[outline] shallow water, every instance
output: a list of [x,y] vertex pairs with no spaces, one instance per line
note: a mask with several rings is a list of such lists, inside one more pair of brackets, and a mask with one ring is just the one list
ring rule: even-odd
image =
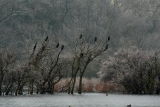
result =
[[160,107],[160,96],[155,96],[145,95],[141,96],[133,95],[122,95],[110,94],[107,96],[104,94],[91,94],[75,95],[59,94],[55,95],[43,95],[25,96],[12,97],[6,96],[8,97],[0,97],[0,107],[125,107],[129,104],[133,105],[131,106],[134,107]]

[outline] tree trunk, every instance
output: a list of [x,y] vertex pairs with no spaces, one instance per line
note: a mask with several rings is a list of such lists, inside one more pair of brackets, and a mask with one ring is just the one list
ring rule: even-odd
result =
[[23,95],[23,87],[22,85],[18,91],[18,95]]
[[34,82],[31,82],[30,91],[30,95],[33,95],[34,87]]
[[3,71],[1,71],[0,78],[0,97],[2,94],[2,87],[4,75]]
[[45,94],[46,93],[46,89],[45,84],[46,86],[46,81],[45,81],[41,84],[40,85],[40,94]]
[[68,94],[70,94],[70,86],[68,89]]
[[40,94],[45,94],[45,87],[42,86],[40,89]]
[[80,76],[79,85],[78,94],[82,94],[82,82],[84,74],[88,65],[90,60],[89,59],[86,63],[86,66],[85,64],[84,68],[82,72],[80,72]]
[[53,86],[52,81],[51,83],[49,80],[48,85],[47,93],[52,94],[53,94],[53,88],[52,84]]
[[52,89],[52,94],[54,94],[55,88],[55,84],[53,84]]
[[82,94],[82,84],[83,74],[80,75],[79,85],[78,94]]
[[2,84],[0,80],[0,97],[2,94]]
[[71,89],[71,93],[73,96],[75,87],[76,81],[76,75],[73,80],[73,83],[70,85],[72,85]]
[[7,89],[5,95],[9,95],[9,93],[12,89],[13,83],[11,83],[9,87]]

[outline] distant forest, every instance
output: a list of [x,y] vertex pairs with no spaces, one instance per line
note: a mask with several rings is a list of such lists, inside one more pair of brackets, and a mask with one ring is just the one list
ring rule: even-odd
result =
[[99,0],[101,1],[95,0],[13,0],[0,0],[0,35],[1,39],[0,40],[1,48],[8,47],[13,47],[18,50],[22,51],[32,47],[35,42],[41,40],[47,36],[52,37],[54,42],[59,41],[66,45],[70,45],[73,39],[82,33],[83,34],[89,37],[105,37],[108,35],[112,36],[112,48],[131,46],[135,46],[139,48],[146,49],[156,49],[160,47],[160,38],[159,34],[160,18],[160,0]]

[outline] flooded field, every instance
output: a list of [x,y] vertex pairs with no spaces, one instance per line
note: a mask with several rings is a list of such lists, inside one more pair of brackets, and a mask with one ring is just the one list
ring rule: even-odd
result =
[[10,96],[4,97],[0,97],[0,107],[126,107],[131,104],[132,106],[133,107],[160,107],[160,96],[155,96],[145,95],[141,96],[135,95],[122,95],[110,94],[107,96],[104,94],[91,94],[75,95],[59,94],[57,95],[43,95],[27,96],[9,97]]

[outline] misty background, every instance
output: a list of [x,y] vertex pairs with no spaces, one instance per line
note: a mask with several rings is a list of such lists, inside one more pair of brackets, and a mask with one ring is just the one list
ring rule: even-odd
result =
[[0,49],[6,48],[13,51],[17,54],[18,59],[24,60],[30,52],[36,41],[40,43],[47,35],[53,43],[60,43],[65,45],[65,49],[63,53],[63,57],[69,58],[74,40],[81,34],[88,37],[88,39],[93,37],[97,37],[101,39],[111,36],[111,40],[109,52],[105,53],[104,55],[93,62],[92,67],[88,67],[88,71],[86,75],[89,77],[96,77],[101,65],[103,61],[109,54],[114,53],[120,48],[135,48],[152,51],[153,50],[158,50],[160,47],[160,35],[159,37],[160,29],[159,31],[160,23],[160,0],[0,0]]

